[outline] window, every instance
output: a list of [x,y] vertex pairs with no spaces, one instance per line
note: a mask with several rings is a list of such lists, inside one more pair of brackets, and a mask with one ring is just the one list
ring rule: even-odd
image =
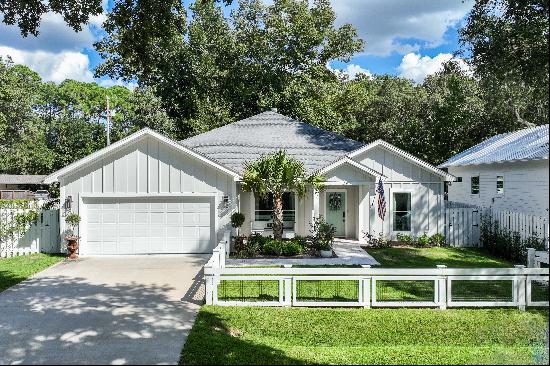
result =
[[497,194],[504,194],[504,177],[502,176],[497,176],[497,180],[496,185]]
[[[263,199],[255,198],[255,221],[272,221],[273,203],[273,196],[274,195],[270,194]],[[294,193],[287,192],[283,194],[283,221],[288,222],[294,223],[295,219],[295,210]]]
[[480,177],[478,176],[474,176],[472,177],[471,178],[471,194],[479,194],[480,181]]
[[411,193],[397,193],[397,192],[393,194],[393,231],[411,231]]

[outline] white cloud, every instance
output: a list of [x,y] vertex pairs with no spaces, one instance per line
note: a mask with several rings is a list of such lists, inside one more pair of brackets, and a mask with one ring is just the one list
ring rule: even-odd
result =
[[393,53],[405,54],[418,51],[422,48],[431,48],[439,46],[445,42],[444,35],[448,28],[457,25],[473,6],[473,0],[454,0],[450,1],[434,0],[332,0],[331,2],[336,13],[338,24],[351,23],[357,28],[360,37],[366,41],[365,53],[380,56],[387,56]]
[[40,74],[43,79],[47,81],[60,82],[66,79],[72,79],[80,81],[90,82],[94,80],[92,72],[89,69],[89,61],[88,56],[79,52],[71,51],[63,51],[55,53],[44,51],[28,51],[15,49],[10,47],[0,46],[0,55],[4,57],[10,56],[14,63],[26,65]]
[[327,68],[339,76],[345,76],[349,78],[350,79],[355,79],[359,74],[363,74],[368,77],[371,77],[372,75],[370,71],[361,67],[361,66],[354,64],[347,64],[345,68],[343,69],[335,69],[333,68],[329,65],[327,65]]
[[103,79],[98,81],[98,83],[100,86],[108,88],[116,85],[119,86],[123,86],[131,90],[135,89],[138,85],[136,82],[124,82],[123,80],[117,79],[119,80],[107,79]]
[[[453,59],[453,55],[448,53],[441,53],[434,57],[424,56],[414,53],[408,53],[403,58],[398,68],[400,75],[401,76],[419,83],[423,82],[426,76],[437,72],[441,70],[443,64],[449,60]],[[468,68],[465,62],[461,59],[456,59],[463,70],[468,71]]]

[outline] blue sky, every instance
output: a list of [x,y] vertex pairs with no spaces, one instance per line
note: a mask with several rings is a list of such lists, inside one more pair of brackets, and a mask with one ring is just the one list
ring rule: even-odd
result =
[[[336,25],[351,23],[356,27],[360,36],[366,43],[364,52],[356,56],[347,64],[333,62],[329,67],[354,77],[357,73],[401,75],[420,83],[428,74],[438,71],[442,62],[447,61],[458,48],[457,32],[473,4],[473,0],[330,0],[337,15]],[[18,28],[13,26],[0,25],[0,56],[10,55],[16,63],[24,63],[39,73],[44,79],[59,82],[67,78],[85,81],[96,81],[106,86],[123,83],[105,78],[97,79],[93,78],[93,69],[102,61],[91,45],[101,36],[101,23],[105,18],[105,14],[91,18],[90,23],[80,32],[75,32],[66,26],[60,16],[48,13],[42,20],[39,37],[21,37]],[[105,9],[112,4],[112,0],[103,0]]]

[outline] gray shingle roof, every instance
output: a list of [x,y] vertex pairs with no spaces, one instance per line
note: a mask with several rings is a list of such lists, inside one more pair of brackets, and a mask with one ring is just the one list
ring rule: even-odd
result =
[[244,170],[245,162],[254,160],[263,155],[282,149],[292,156],[303,162],[308,172],[312,172],[322,168],[364,145],[362,143],[293,119],[282,115],[274,111],[268,111],[227,125],[187,139],[179,142],[183,145],[191,148],[199,152],[233,170],[242,174]]
[[0,184],[42,184],[43,179],[47,176],[44,175],[16,175],[4,174],[0,174]]
[[466,150],[452,157],[439,166],[444,167],[472,165],[520,160],[548,159],[549,151],[549,125],[543,125],[513,132],[497,135],[490,138],[477,145]]

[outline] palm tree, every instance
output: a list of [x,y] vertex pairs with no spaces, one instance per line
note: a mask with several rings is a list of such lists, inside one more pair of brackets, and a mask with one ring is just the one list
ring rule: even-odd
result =
[[260,198],[266,198],[271,193],[273,197],[273,234],[275,239],[281,239],[283,232],[283,194],[286,192],[293,192],[300,198],[304,198],[309,186],[319,190],[323,190],[325,178],[321,175],[313,174],[307,175],[303,163],[292,157],[286,154],[283,150],[263,156],[256,160],[246,164],[242,182],[242,188],[246,191],[252,191]]

